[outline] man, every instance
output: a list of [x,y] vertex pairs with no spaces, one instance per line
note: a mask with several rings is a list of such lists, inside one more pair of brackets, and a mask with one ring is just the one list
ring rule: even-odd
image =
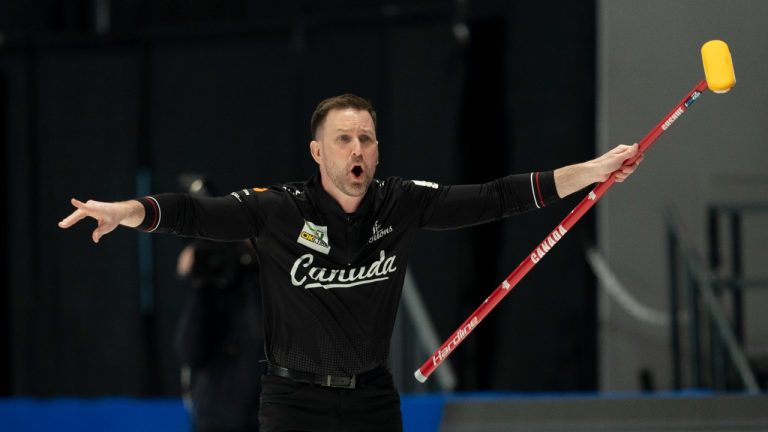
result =
[[450,229],[482,223],[544,206],[591,184],[605,180],[616,170],[618,182],[626,179],[641,161],[623,167],[623,162],[635,155],[638,147],[620,145],[596,159],[556,170],[509,176],[483,185],[445,186],[423,181],[409,181],[394,177],[383,180],[374,179],[379,154],[376,136],[376,113],[368,101],[353,95],[342,95],[322,101],[312,115],[310,152],[320,171],[308,181],[239,191],[227,197],[200,199],[178,194],[163,194],[117,203],[71,201],[77,209],[58,225],[65,229],[88,215],[99,222],[92,236],[94,243],[120,225],[151,231],[231,241],[256,237],[261,273],[267,370],[262,379],[261,415],[262,431],[402,430],[398,394],[386,365],[392,331],[412,242],[418,229]]
[[227,243],[197,240],[182,250],[178,260],[177,274],[188,281],[189,292],[186,304],[177,327],[176,343],[182,364],[182,391],[191,416],[194,432],[254,432],[259,430],[258,418],[262,368],[259,363],[264,357],[258,269],[254,250],[249,242],[233,242]]
[[[194,432],[255,432],[259,430],[258,418],[264,355],[260,288],[258,282],[258,268],[256,252],[250,241],[219,242],[197,239],[180,251],[177,263],[177,275],[185,279],[189,285],[186,304],[177,325],[176,344],[181,362],[181,387],[186,407],[189,411]],[[179,182],[190,196],[209,197],[214,195],[212,184],[204,176],[188,174],[179,176]]]

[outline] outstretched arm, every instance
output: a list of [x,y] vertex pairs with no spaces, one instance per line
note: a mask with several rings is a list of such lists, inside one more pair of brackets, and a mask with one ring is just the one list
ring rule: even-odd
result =
[[591,184],[606,181],[613,172],[617,172],[616,182],[622,182],[633,173],[643,159],[642,155],[632,164],[624,165],[626,161],[636,155],[638,150],[638,144],[630,146],[619,145],[602,155],[589,161],[564,167],[554,171],[555,183],[558,195],[562,198],[580,190]]
[[145,211],[143,205],[139,202],[134,200],[128,201],[111,203],[89,200],[84,203],[72,197],[71,203],[77,209],[68,216],[58,223],[59,227],[67,229],[86,217],[90,217],[96,219],[99,224],[92,234],[92,239],[97,244],[102,236],[112,231],[119,225],[130,227],[136,227],[140,225],[145,216]]
[[[89,200],[85,204],[75,199],[71,201],[76,210],[58,224],[62,228],[68,228],[86,217],[97,219],[98,225],[92,234],[93,241],[98,243],[101,237],[115,229],[119,225],[135,228],[150,233],[168,233],[184,237],[203,238],[220,241],[232,241],[249,239],[258,235],[259,226],[263,226],[264,220],[257,208],[266,209],[268,214],[275,210],[281,201],[281,194],[258,194],[245,190],[220,197],[196,197],[179,193],[163,193],[121,202],[109,203]],[[263,199],[257,201],[257,195]]]
[[419,227],[429,229],[453,229],[487,222],[542,207],[595,183],[607,180],[612,173],[616,171],[616,182],[622,182],[633,173],[642,160],[642,155],[630,164],[624,164],[637,154],[638,148],[636,144],[631,146],[621,145],[592,160],[551,171],[508,176],[485,184],[473,185],[440,186],[427,182],[410,182],[413,191],[420,191],[421,201],[414,206],[424,209]]

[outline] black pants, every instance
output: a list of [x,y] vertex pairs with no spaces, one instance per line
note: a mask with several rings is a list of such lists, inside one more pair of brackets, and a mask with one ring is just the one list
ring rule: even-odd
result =
[[388,372],[353,389],[333,388],[296,382],[288,378],[270,375],[262,375],[262,387],[260,413],[260,432],[271,432],[304,431],[318,432],[322,431],[345,432],[363,431],[402,432],[402,421],[400,409],[400,399],[390,374]]

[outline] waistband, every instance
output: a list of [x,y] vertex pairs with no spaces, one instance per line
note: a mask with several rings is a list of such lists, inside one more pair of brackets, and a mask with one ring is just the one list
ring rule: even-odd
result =
[[378,366],[364,372],[355,375],[347,376],[319,375],[287,368],[272,364],[268,364],[266,370],[266,374],[290,379],[297,382],[311,384],[326,387],[352,389],[360,387],[381,377],[388,373],[387,369],[383,366]]

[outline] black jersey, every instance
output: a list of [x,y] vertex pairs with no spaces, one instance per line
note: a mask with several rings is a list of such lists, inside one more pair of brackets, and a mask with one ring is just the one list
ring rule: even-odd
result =
[[452,229],[487,222],[543,206],[557,199],[552,171],[504,177],[486,184],[447,186],[392,177],[373,181],[355,214],[346,214],[321,186],[319,173],[307,182],[277,185],[269,188],[244,189],[220,198],[195,198],[182,194],[160,194],[140,199],[147,214],[140,228],[146,231],[169,232],[180,235],[228,241],[256,238],[263,300],[264,334],[267,359],[277,365],[318,374],[351,375],[385,364],[412,243],[418,229]]

